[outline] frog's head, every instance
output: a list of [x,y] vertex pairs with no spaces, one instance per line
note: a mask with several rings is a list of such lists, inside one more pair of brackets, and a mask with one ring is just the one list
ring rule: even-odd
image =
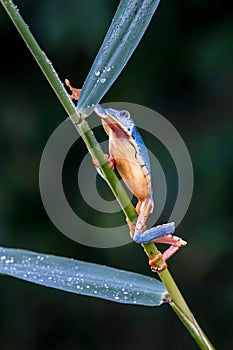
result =
[[133,130],[135,126],[135,125],[131,117],[129,112],[126,110],[120,110],[109,108],[105,109],[101,106],[100,105],[96,106],[95,111],[97,114],[102,120],[104,125],[106,125],[112,129],[119,129],[125,133],[125,134],[132,135]]

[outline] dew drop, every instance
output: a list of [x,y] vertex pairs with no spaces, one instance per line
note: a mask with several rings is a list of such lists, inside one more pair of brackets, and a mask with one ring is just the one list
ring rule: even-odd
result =
[[44,257],[42,256],[37,256],[37,259],[41,261],[45,260],[44,259]]

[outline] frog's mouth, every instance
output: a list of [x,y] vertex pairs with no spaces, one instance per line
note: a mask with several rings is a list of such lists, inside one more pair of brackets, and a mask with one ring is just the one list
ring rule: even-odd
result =
[[[118,138],[127,138],[130,136],[128,131],[124,127],[124,126],[120,124],[113,118],[109,116],[107,116],[102,120],[105,130],[107,129],[105,128],[111,129]],[[108,132],[107,132],[108,134],[110,133]]]

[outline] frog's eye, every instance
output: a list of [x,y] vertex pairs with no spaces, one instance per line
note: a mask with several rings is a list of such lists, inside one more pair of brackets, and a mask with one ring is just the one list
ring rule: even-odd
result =
[[123,111],[119,111],[121,112],[119,113],[121,118],[129,119],[130,117],[130,113],[127,111],[125,110],[121,110]]

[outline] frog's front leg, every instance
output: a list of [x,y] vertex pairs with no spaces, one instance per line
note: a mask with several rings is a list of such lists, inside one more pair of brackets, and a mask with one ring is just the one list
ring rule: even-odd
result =
[[80,89],[75,88],[71,86],[70,81],[67,79],[65,79],[65,85],[69,88],[72,93],[73,94],[69,95],[71,99],[78,100],[80,96],[82,90]]
[[[163,254],[159,252],[154,258],[149,260],[149,265],[151,266],[152,270],[157,271],[165,269],[167,266],[166,261],[181,247],[187,244],[185,241],[180,238],[173,235],[175,231],[175,223],[173,222],[161,225],[159,225],[148,230],[146,230],[146,221],[153,207],[151,207],[151,203],[150,199],[146,199],[145,203],[140,203],[139,206],[140,210],[137,222],[133,229],[131,227],[131,232],[134,231],[133,236],[134,241],[141,244],[152,242],[169,244],[171,245]],[[162,260],[162,264],[157,263],[160,260]]]
[[[112,170],[114,170],[115,165],[115,161],[113,157],[109,156],[106,154],[104,154],[104,163],[108,163]],[[92,157],[92,161],[96,168],[100,168],[100,166],[101,166],[99,161],[97,159]]]
[[[73,94],[69,95],[71,99],[78,100],[80,100],[79,99],[82,89],[78,89],[73,87],[68,79],[65,79],[65,85],[69,88],[72,93]],[[110,155],[109,157],[107,154],[104,154],[104,162],[108,162],[109,166],[114,170],[115,162],[114,158]],[[93,163],[95,166],[99,174],[103,177],[101,172],[99,168],[100,168],[100,164],[98,160],[96,158],[92,158]],[[102,113],[104,113],[104,109],[103,108],[99,106],[98,108],[100,109],[101,108]]]

